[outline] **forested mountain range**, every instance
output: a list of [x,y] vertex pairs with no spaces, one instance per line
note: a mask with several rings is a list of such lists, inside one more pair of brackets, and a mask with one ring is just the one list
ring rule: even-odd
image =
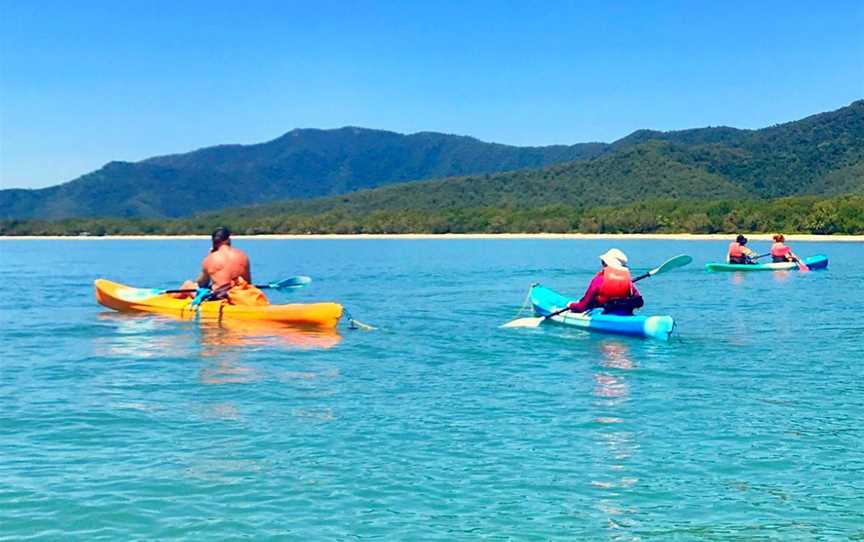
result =
[[[215,147],[180,155],[155,158],[132,164],[113,164],[68,184],[39,191],[0,191],[0,218],[85,216],[158,217],[182,216],[236,204],[260,203],[247,208],[202,215],[201,220],[257,220],[276,225],[288,218],[296,226],[300,217],[316,215],[352,216],[356,225],[363,215],[378,212],[436,212],[463,209],[533,209],[557,205],[576,210],[625,205],[652,200],[689,201],[727,199],[760,199],[793,196],[835,196],[864,193],[864,99],[837,110],[758,130],[716,127],[666,132],[640,130],[611,144],[593,143],[579,145],[523,148],[484,143],[472,138],[426,133],[409,135],[352,128],[331,131],[297,130],[262,145]],[[291,200],[268,203],[285,197],[283,190],[292,190]],[[471,173],[437,180],[421,179],[455,174]]]
[[171,217],[186,216],[203,211],[290,198],[305,198],[343,193],[398,182],[537,167],[597,156],[605,152],[609,145],[598,143],[536,147],[518,147],[484,142],[468,137],[427,132],[405,135],[386,131],[348,127],[334,130],[297,129],[269,142],[253,145],[221,145],[187,153],[152,158],[138,162],[114,162],[65,184],[37,190],[12,189],[0,190],[0,218],[29,218],[52,219],[72,217]]
[[600,206],[619,206],[652,199],[692,200],[727,198],[748,199],[773,198],[786,196],[864,194],[864,101],[858,101],[843,109],[760,130],[740,130],[729,128],[710,128],[671,132],[640,131],[614,143],[599,157],[536,169],[400,184],[333,197],[287,201],[222,212],[220,216],[266,216],[300,214],[310,215],[331,211],[362,213],[410,209],[424,210],[490,207],[505,208],[531,208],[554,205],[585,209]]

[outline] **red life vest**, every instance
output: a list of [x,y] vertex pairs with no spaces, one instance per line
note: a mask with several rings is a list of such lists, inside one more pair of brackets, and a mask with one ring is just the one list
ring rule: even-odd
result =
[[787,257],[791,251],[789,247],[782,243],[778,243],[773,244],[771,248],[771,253],[772,257],[783,258]]
[[629,297],[632,293],[632,288],[631,275],[627,269],[618,269],[610,267],[605,267],[602,272],[603,279],[595,299],[598,304],[602,305],[613,299],[620,299]]
[[729,244],[728,256],[731,258],[743,258],[745,255],[743,251],[744,246],[737,242],[733,242]]

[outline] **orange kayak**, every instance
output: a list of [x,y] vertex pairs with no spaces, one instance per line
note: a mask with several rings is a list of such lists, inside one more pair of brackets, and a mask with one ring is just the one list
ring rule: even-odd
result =
[[122,312],[147,312],[165,314],[191,319],[197,317],[212,320],[254,320],[301,326],[310,326],[335,329],[344,309],[340,304],[329,302],[320,303],[246,306],[229,304],[223,301],[205,301],[199,305],[197,311],[191,307],[191,299],[178,299],[166,294],[155,294],[153,289],[136,288],[127,286],[104,279],[96,279],[95,284],[96,300],[103,306]]

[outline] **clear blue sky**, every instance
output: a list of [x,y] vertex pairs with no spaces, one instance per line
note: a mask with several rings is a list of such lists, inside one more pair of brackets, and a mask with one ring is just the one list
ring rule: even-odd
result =
[[471,135],[483,140],[523,145],[615,140],[638,128],[677,129],[719,124],[753,129],[840,107],[864,95],[864,1],[853,1],[509,2],[505,1],[361,2],[75,1],[0,0],[0,185],[4,187],[40,187],[67,181],[113,160],[135,160],[223,143],[252,143],[268,140],[296,127],[330,128],[351,125],[405,132],[432,131]]

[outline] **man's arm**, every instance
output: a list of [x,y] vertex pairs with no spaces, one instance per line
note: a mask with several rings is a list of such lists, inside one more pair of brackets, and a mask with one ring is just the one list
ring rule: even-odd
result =
[[249,284],[252,284],[251,271],[251,262],[250,262],[247,257],[246,261],[245,272],[243,275],[244,280]]
[[209,257],[203,260],[202,265],[202,269],[200,274],[195,280],[199,287],[203,288],[207,288],[211,285],[211,281],[210,274],[207,270],[207,266]]
[[203,288],[207,288],[210,286],[211,282],[209,275],[203,271],[195,280],[199,287]]

